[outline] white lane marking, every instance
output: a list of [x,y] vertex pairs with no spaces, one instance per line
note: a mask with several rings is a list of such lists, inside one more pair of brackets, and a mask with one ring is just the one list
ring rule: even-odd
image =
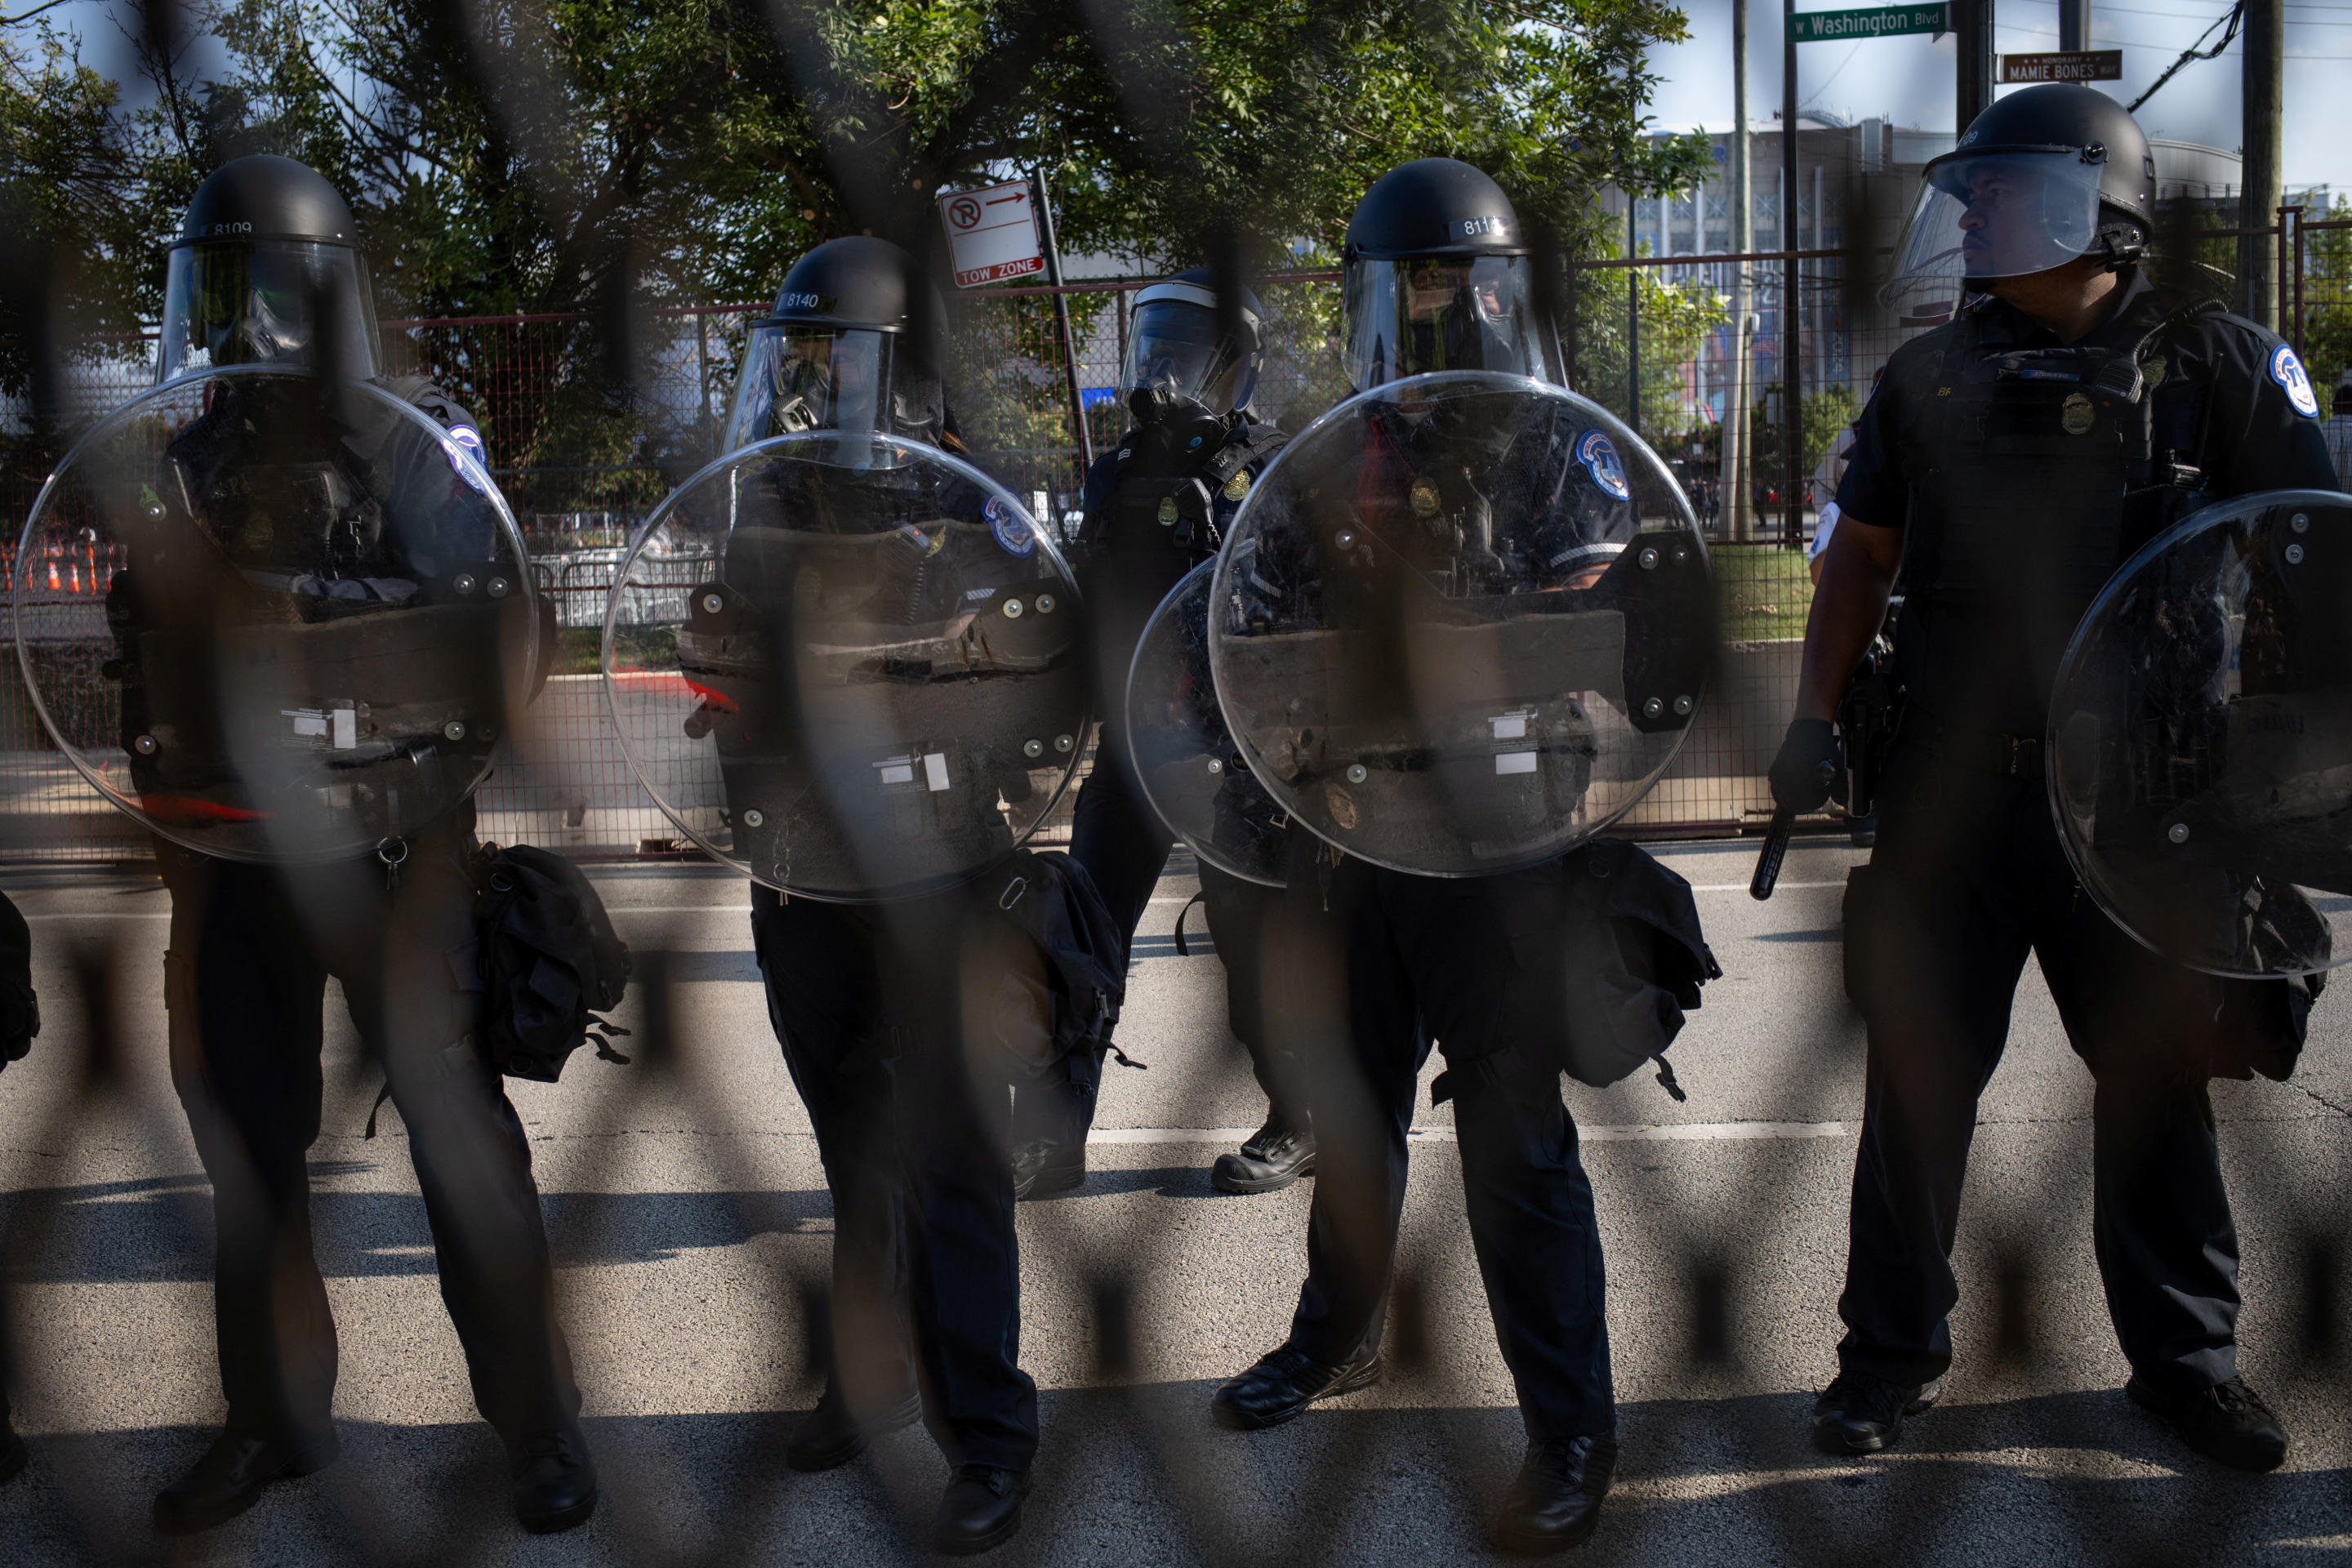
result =
[[78,920],[166,921],[171,918],[170,910],[152,911],[123,911],[94,910],[26,913],[24,918],[28,921]]
[[[751,904],[719,905],[645,905],[606,904],[610,915],[655,914],[751,913]],[[142,920],[169,918],[168,911],[61,911],[26,914],[27,921],[88,919]],[[1779,890],[1822,889],[1847,886],[1842,881],[1779,882]],[[1748,882],[1691,885],[1694,893],[1714,893],[1748,890]],[[1192,901],[1191,894],[1151,897],[1149,902],[1154,905],[1185,904]]]
[[[606,914],[751,914],[749,902],[625,902],[622,905],[604,905]],[[26,920],[172,920],[170,910],[58,910],[48,914],[26,914]]]
[[[1781,881],[1777,884],[1777,889],[1800,890],[1846,887],[1844,880],[1833,881]],[[1750,885],[1748,881],[1721,884],[1694,884],[1691,890],[1695,892],[1709,892],[1748,891]],[[1158,896],[1148,900],[1152,904],[1182,904],[1192,900],[1188,896]]]
[[[1580,1137],[1586,1142],[1777,1140],[1841,1137],[1858,1130],[1858,1125],[1839,1121],[1817,1122],[1743,1121],[1737,1122],[1579,1127]],[[1255,1133],[1256,1128],[1181,1129],[1097,1129],[1089,1132],[1089,1144],[1143,1144],[1237,1143]],[[1437,1125],[1410,1129],[1408,1136],[1412,1141],[1455,1142],[1454,1127]]]
[[[665,905],[635,906],[607,904],[607,913],[614,917],[644,915],[746,914],[753,910],[749,903],[710,906]],[[115,911],[95,910],[26,913],[27,921],[80,920],[169,920],[169,911]],[[1748,890],[1748,883],[1692,885],[1694,893],[1713,893]],[[1842,888],[1843,882],[1783,882],[1778,885],[1780,890]],[[1149,901],[1156,906],[1190,903],[1188,896],[1155,897]]]
[[605,906],[609,915],[641,914],[749,913],[753,908],[751,904],[710,906],[660,905],[646,906],[612,905]]

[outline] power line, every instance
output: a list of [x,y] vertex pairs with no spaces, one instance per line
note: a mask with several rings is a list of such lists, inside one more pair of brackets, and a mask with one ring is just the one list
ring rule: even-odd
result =
[[[2239,0],[2225,16],[2215,20],[2139,97],[2127,106],[2127,112],[2135,113],[2177,74],[2193,60],[2217,58],[2238,36],[2243,20],[2244,0]],[[2208,50],[2200,49],[2217,29],[2222,30],[2221,39]]]
[[[2179,13],[2123,6],[2095,6],[2095,10],[2106,14],[2122,14],[2211,22],[2215,19],[2204,14]],[[2352,21],[2299,21],[2291,19],[2287,25],[2294,26],[2352,26]],[[2043,29],[2019,29],[2039,31]],[[2352,7],[2330,7],[2340,9]]]

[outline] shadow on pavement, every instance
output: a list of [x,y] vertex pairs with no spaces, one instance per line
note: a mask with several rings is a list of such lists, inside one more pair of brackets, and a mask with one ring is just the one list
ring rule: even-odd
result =
[[[2352,1521],[2352,1477],[2341,1469],[2236,1477],[2199,1461],[2108,1390],[1943,1408],[1918,1422],[1897,1452],[1868,1460],[1831,1459],[1808,1446],[1805,1394],[1627,1405],[1620,1413],[1623,1458],[1607,1516],[1577,1563],[2295,1563],[2341,1558]],[[866,1458],[824,1476],[795,1475],[780,1462],[788,1413],[591,1417],[606,1504],[589,1526],[561,1538],[528,1538],[507,1517],[500,1448],[485,1426],[391,1426],[344,1422],[342,1459],[321,1475],[274,1488],[250,1514],[194,1542],[165,1544],[147,1529],[147,1500],[197,1453],[209,1434],[189,1426],[34,1438],[34,1468],[0,1493],[0,1537],[13,1563],[168,1560],[178,1562],[735,1563],[860,1563],[913,1560],[920,1510],[943,1477],[935,1450],[919,1429],[883,1438]],[[1045,1393],[1045,1445],[1024,1533],[991,1563],[1473,1563],[1490,1559],[1482,1539],[1523,1447],[1516,1411],[1502,1407],[1318,1408],[1286,1427],[1245,1436],[1215,1428],[1206,1412],[1212,1380]]]

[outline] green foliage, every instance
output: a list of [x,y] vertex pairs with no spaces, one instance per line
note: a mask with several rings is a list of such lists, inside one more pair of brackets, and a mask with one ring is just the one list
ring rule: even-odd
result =
[[1806,473],[1810,474],[1824,460],[1837,435],[1859,416],[1861,402],[1851,385],[1838,382],[1803,398],[1804,439]]
[[[2352,228],[2305,231],[2305,313],[2304,358],[2323,404],[2323,418],[2352,411],[2335,407],[2335,395],[2347,367],[2352,367]],[[2310,220],[2352,221],[2352,198],[2338,196],[2326,214],[2306,215]],[[2339,484],[2352,484],[2352,476],[2339,475]]]
[[[1727,301],[1698,279],[1675,285],[1664,278],[1664,268],[1580,269],[1575,316],[1575,363],[1578,389],[1623,416],[1627,412],[1629,383],[1629,276],[1639,303],[1630,307],[1638,315],[1641,374],[1640,434],[1662,448],[1691,435],[1696,416],[1687,404],[1683,369],[1697,356],[1707,335],[1727,320]],[[1622,245],[1604,239],[1596,242],[1601,254],[1612,258],[1623,256]]]
[[[1258,269],[1336,258],[1349,210],[1381,172],[1414,156],[1456,155],[1493,172],[1547,246],[1587,252],[1603,241],[1592,197],[1603,184],[1689,184],[1704,143],[1646,139],[1650,45],[1685,37],[1684,16],[1664,0],[1522,0],[1507,9],[1462,0],[190,0],[146,13],[184,30],[134,38],[149,106],[126,114],[111,86],[65,55],[28,56],[8,40],[5,134],[34,195],[75,189],[74,212],[47,215],[51,251],[93,262],[95,315],[121,325],[160,310],[163,245],[195,184],[226,160],[253,151],[282,152],[316,166],[350,196],[369,246],[383,317],[587,312],[587,321],[538,327],[524,381],[459,349],[417,344],[415,363],[496,425],[495,462],[576,472],[582,502],[631,504],[639,482],[614,473],[677,460],[684,437],[655,422],[634,393],[651,357],[677,351],[677,318],[648,314],[646,303],[733,303],[768,297],[792,260],[824,237],[872,232],[939,259],[938,194],[1042,166],[1052,183],[1065,250],[1129,255],[1148,268],[1219,259]],[[1012,451],[1066,447],[1067,420],[1037,301],[988,306],[1002,320],[961,348],[961,379],[992,395],[966,405],[975,444]],[[1698,304],[1661,297],[1662,331],[1683,332]],[[1297,376],[1330,394],[1328,356],[1310,352]],[[226,63],[196,71],[201,39]]]
[[0,252],[0,313],[11,325],[0,334],[0,393],[46,405],[58,388],[36,386],[43,373],[72,356],[89,357],[94,336],[135,332],[142,302],[140,281],[151,264],[149,238],[121,198],[136,167],[118,86],[84,63],[69,41],[45,26],[30,49],[0,48],[0,217],[9,242]]
[[[1838,433],[1859,415],[1860,403],[1852,388],[1841,382],[1803,396],[1802,477],[1809,479],[1826,456]],[[1781,405],[1780,384],[1767,383],[1751,413],[1750,439],[1757,485],[1778,491],[1787,488],[1788,428],[1779,416]]]
[[[1574,245],[1589,237],[1592,194],[1606,181],[1686,183],[1700,150],[1644,139],[1648,46],[1685,36],[1682,15],[1659,0],[1532,0],[1507,9],[1449,0],[198,0],[187,37],[142,46],[154,106],[125,120],[104,105],[117,159],[109,187],[143,219],[153,240],[205,171],[246,151],[284,152],[318,166],[351,195],[370,237],[388,315],[596,310],[640,294],[698,303],[763,296],[790,260],[819,239],[862,230],[933,248],[937,193],[1042,163],[1053,174],[1066,247],[1182,262],[1223,251],[1247,264],[1335,254],[1352,203],[1384,169],[1415,155],[1463,156],[1496,174],[1531,223]],[[189,41],[207,31],[228,59],[217,77],[191,76]],[[26,70],[11,54],[13,98]]]
[[1803,637],[1813,590],[1804,554],[1775,542],[1761,543],[1712,543],[1710,551],[1725,637],[1733,641],[1795,638]]

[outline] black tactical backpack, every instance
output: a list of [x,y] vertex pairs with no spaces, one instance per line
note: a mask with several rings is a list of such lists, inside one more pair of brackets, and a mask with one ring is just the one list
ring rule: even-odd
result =
[[628,1033],[600,1017],[621,1002],[631,970],[630,957],[593,886],[575,864],[551,852],[531,847],[484,845],[477,911],[479,973],[485,992],[478,1041],[485,1060],[502,1075],[555,1083],[570,1053],[593,1038],[600,1058],[625,1064],[630,1059],[613,1048],[612,1037]]
[[995,907],[1035,942],[1045,962],[1052,997],[1051,1058],[1056,1060],[1077,1052],[1117,1052],[1110,1037],[1124,998],[1127,956],[1124,936],[1087,871],[1066,853],[1018,851],[982,888],[995,888]]

